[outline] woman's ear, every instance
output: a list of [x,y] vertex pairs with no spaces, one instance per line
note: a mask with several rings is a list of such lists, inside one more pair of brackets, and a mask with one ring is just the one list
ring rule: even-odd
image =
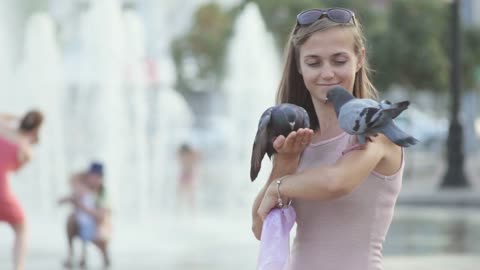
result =
[[364,47],[362,47],[359,52],[357,64],[356,71],[357,72],[363,67],[365,60],[366,55],[366,51]]

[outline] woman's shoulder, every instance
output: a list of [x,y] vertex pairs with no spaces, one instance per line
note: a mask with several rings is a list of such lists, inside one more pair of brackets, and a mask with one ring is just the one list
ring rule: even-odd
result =
[[2,139],[12,144],[18,144],[21,140],[21,139],[18,133],[14,130],[7,128],[0,127],[0,139]]
[[19,162],[23,161],[24,157],[30,157],[30,148],[28,142],[24,140],[14,132],[9,131],[0,133],[0,147],[2,152],[6,153],[10,153],[17,158]]
[[373,138],[372,142],[376,144],[381,150],[383,154],[382,159],[378,163],[374,171],[382,175],[392,175],[396,173],[402,167],[403,161],[403,148],[397,145],[390,140],[385,136],[383,134],[379,134],[379,135]]

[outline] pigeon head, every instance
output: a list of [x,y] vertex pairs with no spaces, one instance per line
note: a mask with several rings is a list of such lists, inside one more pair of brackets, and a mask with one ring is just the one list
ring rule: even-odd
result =
[[341,107],[346,103],[352,99],[354,99],[353,95],[345,89],[339,86],[335,86],[335,87],[331,89],[327,92],[327,96],[326,96],[328,101],[333,103],[337,116],[338,116]]

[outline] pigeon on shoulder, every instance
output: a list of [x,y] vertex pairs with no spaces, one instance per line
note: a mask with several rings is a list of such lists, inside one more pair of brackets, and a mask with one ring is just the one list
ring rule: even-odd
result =
[[417,139],[401,130],[395,123],[393,119],[397,117],[402,112],[407,109],[410,103],[409,101],[394,103],[385,100],[380,102],[366,98],[356,98],[349,92],[345,89],[337,86],[329,90],[327,94],[327,101],[333,103],[340,127],[347,133],[352,135],[356,135],[359,145],[360,146],[364,145],[370,136],[375,136],[379,133],[383,134],[394,143],[403,147],[408,147],[417,143]]
[[254,181],[258,175],[264,155],[267,154],[269,158],[276,152],[273,146],[273,142],[277,136],[282,135],[287,137],[290,132],[295,131],[301,128],[310,128],[310,120],[307,112],[303,107],[288,103],[284,103],[269,108],[262,114],[258,125],[258,129],[255,138],[252,151],[250,175],[251,181]]

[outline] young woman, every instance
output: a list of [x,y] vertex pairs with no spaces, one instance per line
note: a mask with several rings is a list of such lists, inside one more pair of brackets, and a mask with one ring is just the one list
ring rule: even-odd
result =
[[356,97],[375,98],[377,94],[368,77],[368,66],[363,35],[360,23],[351,10],[340,8],[306,10],[299,14],[287,45],[285,66],[277,97],[277,103],[290,102],[304,107],[310,115],[312,130],[304,129],[291,133],[287,138],[280,136],[273,143],[278,152],[274,160],[271,176],[254,201],[253,210],[253,231],[256,237],[260,238],[263,220],[272,208],[277,207],[279,194],[284,203],[291,199],[297,214],[297,229],[291,253],[288,269],[300,270],[309,269],[355,269],[359,270],[382,269],[382,246],[392,219],[395,203],[401,187],[404,163],[403,150],[382,135],[375,137],[362,148],[341,154],[355,142],[355,138],[347,134],[339,127],[333,105],[325,99],[328,90],[337,85],[349,90]]
[[31,146],[38,142],[38,133],[43,121],[43,115],[38,111],[29,111],[20,121],[18,126],[15,125],[17,120],[16,117],[5,115],[0,115],[0,222],[7,222],[12,228],[15,234],[13,249],[14,270],[20,270],[24,269],[24,265],[26,246],[26,222],[23,210],[10,188],[7,177],[9,172],[18,170],[31,159]]

